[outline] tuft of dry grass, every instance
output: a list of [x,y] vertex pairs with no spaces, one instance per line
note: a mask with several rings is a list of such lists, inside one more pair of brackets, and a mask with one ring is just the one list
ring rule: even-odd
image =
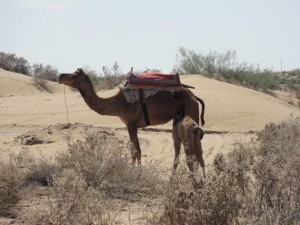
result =
[[85,141],[78,141],[75,145],[70,146],[68,154],[62,155],[58,158],[59,167],[64,168],[71,168],[84,178],[88,185],[100,189],[107,190],[107,192],[117,190],[124,190],[128,193],[147,192],[152,194],[160,188],[162,174],[160,172],[156,164],[150,162],[142,166],[136,167],[131,164],[130,151],[131,147],[128,142],[105,133],[93,133],[86,137]]
[[118,210],[112,203],[112,201],[107,201],[104,195],[93,187],[89,187],[85,180],[81,177],[73,170],[69,169],[63,171],[60,177],[55,180],[53,188],[53,193],[47,205],[43,207],[37,207],[33,206],[22,213],[22,220],[29,224],[50,225],[58,225],[62,224],[66,225],[111,224],[116,215]]
[[193,180],[188,178],[187,174],[181,173],[177,173],[172,179],[166,193],[165,208],[165,213],[162,220],[162,224],[174,225],[185,224],[194,224],[203,225],[210,224],[214,225],[219,224],[232,224],[238,217],[241,206],[240,197],[242,196],[243,190],[239,184],[239,180],[234,176],[236,175],[234,170],[227,165],[224,167],[214,168],[215,170],[208,171],[206,179],[202,179],[195,185]]
[[5,212],[7,210],[14,206],[19,202],[20,198],[19,192],[23,182],[20,171],[19,172],[18,168],[12,158],[7,162],[3,162],[5,161],[0,160],[0,214]]

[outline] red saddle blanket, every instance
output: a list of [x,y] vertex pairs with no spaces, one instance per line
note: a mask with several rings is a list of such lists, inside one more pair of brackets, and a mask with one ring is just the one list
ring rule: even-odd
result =
[[138,75],[134,75],[133,72],[129,72],[128,77],[128,85],[136,86],[145,88],[148,87],[182,87],[179,77],[178,73],[164,74],[156,72],[149,72],[142,74]]

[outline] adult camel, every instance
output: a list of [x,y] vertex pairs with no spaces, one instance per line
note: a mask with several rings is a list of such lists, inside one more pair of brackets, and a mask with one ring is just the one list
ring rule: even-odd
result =
[[[89,107],[96,112],[102,115],[117,116],[124,122],[128,130],[129,136],[135,150],[132,156],[133,163],[136,161],[141,162],[141,151],[137,133],[137,128],[142,128],[147,126],[145,119],[144,111],[142,108],[142,103],[140,100],[133,103],[127,103],[126,99],[121,91],[112,97],[104,98],[99,97],[95,92],[91,82],[89,78],[82,69],[78,69],[73,73],[65,73],[60,75],[58,79],[58,83],[64,84],[78,89],[84,100]],[[204,125],[204,102],[199,98],[194,95],[191,91],[185,88],[181,90],[173,93],[168,91],[161,91],[156,94],[145,99],[144,100],[146,104],[150,125],[153,126],[167,123],[168,122],[179,115],[188,115],[199,124],[199,113],[198,100],[202,105],[201,121]]]

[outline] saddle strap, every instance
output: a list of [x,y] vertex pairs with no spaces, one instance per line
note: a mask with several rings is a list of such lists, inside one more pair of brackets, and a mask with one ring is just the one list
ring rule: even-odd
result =
[[145,99],[145,95],[143,90],[141,89],[139,89],[140,93],[140,98],[143,112],[144,116],[144,121],[145,119],[146,126],[149,126],[150,125],[150,121],[148,112],[146,103]]

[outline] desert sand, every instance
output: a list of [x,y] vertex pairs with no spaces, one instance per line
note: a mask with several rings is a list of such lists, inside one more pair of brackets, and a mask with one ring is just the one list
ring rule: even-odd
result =
[[[68,88],[53,82],[48,82],[51,92],[38,90],[33,84],[32,78],[0,69],[0,158],[5,159],[12,153],[17,153],[25,149],[30,151],[37,157],[53,158],[58,152],[67,150],[70,131],[75,140],[84,138],[88,131],[95,129],[116,133],[118,136],[129,139],[125,126],[119,118],[107,116],[102,116],[89,109],[78,92],[74,92]],[[278,123],[290,116],[300,116],[300,109],[275,97],[250,89],[210,79],[200,75],[189,75],[180,77],[182,83],[196,87],[192,91],[205,101],[206,107],[205,116],[206,124],[203,128],[206,133],[202,141],[205,161],[207,165],[211,164],[214,155],[219,152],[226,153],[231,150],[236,143],[246,143],[255,137],[255,132],[262,130],[267,123],[273,122]],[[139,130],[139,135],[142,151],[142,160],[161,160],[163,164],[171,170],[174,154],[171,132],[172,126],[170,122],[163,125]],[[102,97],[110,96],[118,91],[118,87],[112,90],[102,91],[96,93]],[[73,124],[72,129],[63,129],[68,122]]]

